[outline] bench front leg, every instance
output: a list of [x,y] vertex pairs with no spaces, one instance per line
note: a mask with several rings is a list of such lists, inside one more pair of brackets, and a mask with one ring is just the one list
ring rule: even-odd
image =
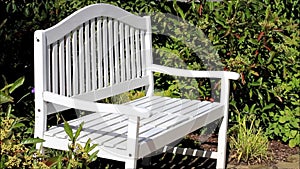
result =
[[137,164],[139,148],[138,142],[139,126],[140,121],[140,117],[134,116],[129,116],[128,122],[128,126],[127,145],[127,153],[128,157],[126,161],[125,162],[125,168],[128,169],[135,169]]

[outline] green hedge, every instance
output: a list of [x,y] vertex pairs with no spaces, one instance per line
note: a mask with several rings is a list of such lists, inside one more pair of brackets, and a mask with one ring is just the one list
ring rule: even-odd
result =
[[[99,1],[88,0],[78,1],[60,0],[52,1],[48,0],[41,2],[36,0],[24,1],[5,0],[0,2],[0,10],[3,11],[0,17],[0,74],[8,75],[13,73],[16,77],[10,76],[12,80],[24,74],[29,81],[28,86],[33,86],[33,32],[38,29],[43,29],[53,25],[81,7],[98,2],[105,2],[113,4],[135,13],[158,14],[153,17],[153,23],[157,26],[153,28],[154,35],[153,37],[155,52],[154,56],[158,55],[162,57],[158,62],[169,65],[180,59],[189,69],[212,69],[216,67],[210,67],[213,59],[208,53],[217,52],[220,60],[221,65],[214,66],[227,70],[239,72],[242,78],[232,84],[232,92],[230,121],[234,122],[239,114],[254,114],[257,118],[270,139],[279,139],[293,147],[300,144],[299,135],[300,102],[299,93],[300,89],[299,28],[299,0],[265,0],[261,1],[253,0],[236,0],[217,2],[200,1],[200,3],[190,2],[186,3],[165,1],[146,1],[142,0],[134,1],[111,1],[107,0]],[[183,90],[177,90],[181,86],[186,86],[186,84],[179,83],[173,79],[164,75],[156,75],[157,84],[163,89],[169,90],[174,96],[184,96],[195,93],[203,99],[217,99],[218,95],[204,89],[196,89],[201,85],[210,85],[207,81],[198,79],[189,81],[191,83]],[[197,34],[197,30],[202,30],[214,46],[213,50],[205,43],[201,42],[198,38],[204,35]],[[169,13],[182,19],[168,19],[157,12]],[[181,24],[185,22],[195,26],[188,28]],[[163,37],[159,34],[167,34],[167,32],[173,32],[171,36]],[[168,79],[167,83],[161,85],[160,81]],[[186,32],[184,28],[192,30]],[[164,22],[169,24],[159,24]]]

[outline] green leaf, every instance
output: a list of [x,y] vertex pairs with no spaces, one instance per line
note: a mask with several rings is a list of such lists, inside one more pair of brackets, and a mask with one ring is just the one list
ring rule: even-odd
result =
[[73,132],[70,126],[66,120],[64,123],[64,129],[66,133],[69,137],[71,140],[72,142],[74,137],[73,136]]
[[24,83],[25,79],[24,75],[23,77],[21,77],[15,81],[9,90],[9,93],[11,93],[20,86]]
[[96,151],[90,155],[89,159],[91,160],[95,160],[93,159],[97,158],[97,153],[98,155],[99,150]]
[[298,138],[294,138],[294,139],[289,140],[289,146],[293,148],[294,147],[298,144],[299,144],[297,141]]
[[269,104],[262,109],[262,112],[264,112],[264,111],[272,108],[275,104],[276,103],[272,103],[270,104]]
[[77,140],[78,136],[79,138],[80,133],[82,130],[84,122],[82,122],[79,126],[77,130],[73,139],[76,140]]
[[296,121],[292,121],[289,123],[293,126],[291,127],[298,128],[299,128],[299,123]]
[[90,152],[95,148],[99,145],[98,144],[94,144],[89,148],[88,152]]
[[280,116],[279,121],[281,123],[285,123],[287,120],[288,119],[284,116]]
[[297,136],[298,131],[294,130],[293,129],[290,133],[290,138],[295,138],[296,134]]
[[12,102],[13,102],[13,97],[10,96],[1,91],[0,92],[0,105],[5,103]]
[[15,124],[14,124],[13,128],[16,128],[25,127],[27,126],[23,123],[17,123]]
[[21,141],[21,144],[25,145],[29,144],[33,144],[40,143],[44,142],[45,140],[38,138],[27,138],[29,139],[25,139]]
[[85,145],[84,149],[87,153],[89,151],[90,147],[91,139],[89,138]]

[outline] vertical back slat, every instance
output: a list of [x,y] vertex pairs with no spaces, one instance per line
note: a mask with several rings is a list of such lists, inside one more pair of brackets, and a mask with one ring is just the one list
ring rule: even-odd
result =
[[118,24],[119,24],[117,20],[115,20],[114,23],[114,38],[113,42],[114,48],[114,58],[115,62],[114,66],[115,70],[114,69],[115,75],[115,83],[119,83],[120,81],[120,66],[119,61],[120,57],[119,48],[119,35],[118,28],[119,30]]
[[102,40],[103,48],[103,73],[104,73],[103,77],[104,83],[104,87],[107,87],[108,85],[108,67],[109,69],[108,64],[108,46],[107,42],[108,44],[107,35],[108,37],[107,32],[107,18],[103,18],[103,42]]
[[130,36],[129,31],[129,26],[127,25],[125,25],[125,49],[126,65],[125,63],[126,67],[126,80],[129,80],[131,78],[130,63],[130,47],[129,40]]
[[97,87],[97,79],[96,72],[97,74],[96,70],[97,72],[96,65],[97,65],[96,60],[96,40],[95,35],[96,37],[95,30],[95,22],[94,18],[91,22],[90,33],[91,31],[91,63],[92,71],[91,69],[92,73],[91,71],[92,77],[91,76],[92,84],[92,90],[95,90]]
[[110,76],[109,77],[110,85],[114,84],[114,67],[113,50],[113,45],[114,47],[113,38],[113,25],[112,20],[113,19],[109,18],[108,25],[108,49],[109,53],[108,51],[109,57],[109,72]]
[[85,79],[84,78],[84,46],[83,31],[83,27],[80,27],[79,32],[79,38],[78,36],[79,44],[79,94],[82,94],[84,91],[84,86],[85,88],[84,83]]
[[52,63],[51,56],[52,58],[51,47],[48,47],[47,50],[47,56],[48,56],[50,57],[46,57],[46,63],[49,64],[45,66],[47,66],[47,78],[46,76],[47,80],[47,85],[46,83],[47,87],[47,91],[53,92],[52,89],[52,76],[51,78],[52,70],[52,65],[53,67]]
[[70,38],[71,34],[69,34],[66,38],[66,96],[70,96],[72,95],[71,90],[72,85],[71,84],[71,51]]
[[73,95],[79,94],[78,93],[78,82],[79,74],[78,69],[79,65],[78,64],[78,43],[77,38],[78,40],[78,34],[76,29],[73,33],[72,38],[72,73],[73,71],[72,75],[73,89]]
[[135,61],[136,65],[136,77],[141,77],[141,66],[140,51],[140,39],[139,35],[140,37],[139,33],[140,34],[139,30],[135,30],[135,49],[136,63]]
[[58,93],[58,58],[57,49],[58,51],[57,43],[54,43],[52,46],[52,66],[51,64],[52,68],[52,85],[53,89],[51,90],[55,93]]
[[97,77],[98,81],[98,88],[102,88],[103,86],[103,52],[102,47],[103,43],[102,38],[102,27],[101,29],[102,20],[103,19],[99,18],[97,20],[97,63],[98,71],[97,71],[98,73]]
[[142,76],[146,75],[145,74],[146,60],[145,62],[146,57],[145,59],[146,55],[145,42],[145,32],[143,31],[141,31],[141,61],[142,67],[141,65],[142,69]]
[[59,74],[59,94],[64,95],[65,95],[65,55],[64,51],[65,53],[64,47],[65,49],[64,40],[63,38],[59,43],[59,55],[58,53],[59,59],[59,72],[58,70]]
[[136,66],[135,51],[135,39],[134,32],[134,28],[130,27],[130,52],[131,56],[130,54],[131,64],[131,73],[132,73],[131,77],[134,78],[136,77]]
[[121,23],[119,25],[119,31],[120,39],[119,37],[120,47],[120,68],[121,78],[121,82],[124,82],[125,80],[125,70],[126,72],[125,65],[125,58],[124,53],[125,55],[124,51],[125,53],[124,46],[124,42],[125,38],[124,35],[124,25],[125,24]]
[[87,92],[91,90],[91,79],[90,75],[91,73],[91,69],[90,62],[91,64],[90,56],[91,52],[90,54],[90,31],[89,26],[90,26],[89,22],[86,22],[85,24],[84,33],[85,31],[84,36],[84,40],[85,48],[84,46],[85,54],[85,85],[86,89],[84,90]]

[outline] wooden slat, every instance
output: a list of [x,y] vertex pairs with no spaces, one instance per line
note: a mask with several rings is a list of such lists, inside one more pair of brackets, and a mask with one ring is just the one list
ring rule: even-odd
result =
[[102,40],[103,48],[103,69],[104,77],[103,75],[104,83],[104,87],[107,87],[109,83],[109,74],[108,69],[109,71],[108,62],[108,34],[107,29],[108,31],[107,24],[107,18],[103,18],[103,42]]
[[86,92],[91,91],[91,63],[90,54],[91,56],[90,49],[91,51],[90,46],[91,41],[90,36],[90,23],[88,22],[85,23],[84,34],[84,44],[85,44],[84,48],[85,54],[84,53],[85,63],[85,69],[84,67],[85,73],[85,90]]
[[132,76],[131,77],[131,72],[130,59],[131,61],[130,54],[130,46],[129,41],[130,37],[129,30],[129,26],[127,25],[125,25],[125,49],[126,65],[125,63],[126,67],[126,80],[129,80]]
[[124,43],[125,39],[124,34],[124,25],[125,24],[121,23],[119,25],[119,30],[120,40],[119,38],[120,44],[120,68],[121,78],[121,82],[124,82],[125,80],[126,67],[125,66],[125,52],[124,48],[125,50]]
[[77,41],[78,37],[77,31],[76,29],[73,33],[72,38],[72,65],[73,63],[72,70],[73,73],[72,74],[73,92],[73,95],[75,95],[79,93],[78,90],[79,89],[78,85],[79,73],[78,56],[78,39]]
[[130,27],[130,52],[131,68],[131,74],[132,74],[131,78],[136,78],[136,60],[135,55],[136,55],[135,51],[136,53],[135,48],[135,43],[134,28],[132,27]]
[[108,21],[108,47],[109,67],[108,66],[109,74],[110,75],[109,78],[110,85],[114,84],[115,83],[114,70],[114,60],[113,51],[114,47],[113,38],[113,22],[111,18],[109,18]]
[[96,38],[95,27],[96,29],[95,24],[95,19],[91,20],[90,30],[91,36],[91,68],[92,66],[91,71],[91,86],[92,84],[91,88],[93,92],[96,88],[97,90],[97,67],[96,56],[97,58],[96,49],[97,51],[96,44]]
[[[91,101],[101,100],[102,99],[126,92],[130,90],[145,86],[146,85],[148,84],[149,79],[147,76],[139,79],[135,79],[123,82],[109,87],[101,88],[91,92],[89,92],[75,96],[75,98],[78,98]],[[124,87],[125,86],[127,87]]]
[[97,76],[98,82],[98,88],[102,88],[104,84],[103,83],[103,50],[102,46],[103,47],[102,30],[101,23],[102,25],[102,19],[101,17],[97,19],[97,65],[98,69],[97,74],[98,72]]
[[59,43],[59,52],[58,57],[59,55],[59,71],[58,69],[59,75],[59,94],[64,95],[65,95],[65,46],[63,38]]
[[52,73],[51,74],[52,70],[51,71],[53,64],[52,66],[52,62],[51,58],[52,60],[51,46],[50,46],[48,47],[47,48],[47,55],[50,57],[46,57],[46,61],[48,65],[47,66],[47,70],[46,68],[47,74],[47,78],[46,76],[47,80],[47,85],[46,83],[47,87],[47,91],[49,91],[53,92],[52,89],[52,75],[51,77]]
[[114,20],[114,31],[113,35],[114,37],[113,41],[114,51],[114,65],[115,79],[115,83],[119,83],[120,81],[120,65],[119,61],[120,57],[119,42],[119,31],[118,33],[119,29],[118,24],[119,24],[117,20]]
[[71,38],[71,34],[69,34],[66,38],[66,96],[70,96],[72,95],[71,91],[72,93],[72,89],[71,74],[72,74],[71,69],[71,44],[70,40]]
[[140,32],[139,30],[135,30],[135,56],[136,60],[135,58],[136,62],[135,61],[136,65],[136,77],[141,77],[141,60],[140,56],[141,58],[140,51]]
[[142,76],[143,76],[147,73],[145,72],[146,66],[146,57],[145,59],[146,55],[145,40],[145,33],[142,29],[141,34],[141,61],[142,67],[141,65],[142,69]]
[[54,93],[58,93],[58,58],[57,49],[58,51],[57,43],[53,43],[55,44],[52,44],[52,61],[51,65],[52,69],[52,90]]
[[84,47],[83,30],[83,26],[79,28],[79,39],[78,37],[79,43],[79,94],[80,94],[84,93],[85,89],[84,81],[85,83],[84,75],[85,77],[84,72]]

